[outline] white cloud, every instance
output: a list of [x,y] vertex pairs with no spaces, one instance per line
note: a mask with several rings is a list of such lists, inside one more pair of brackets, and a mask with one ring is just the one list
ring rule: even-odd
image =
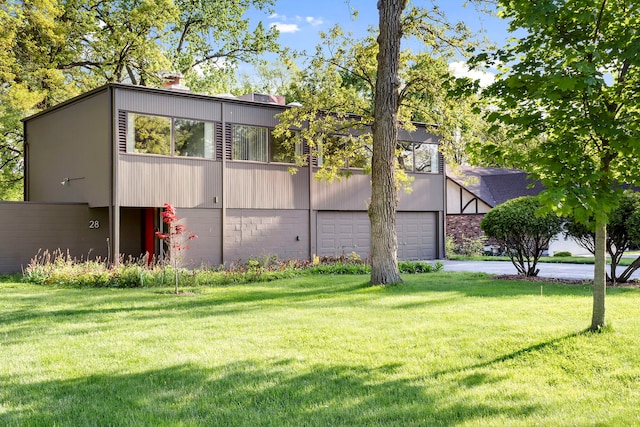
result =
[[318,26],[323,24],[324,22],[322,18],[318,17],[307,16],[305,19],[305,21],[313,26]]
[[281,15],[277,13],[274,13],[269,16],[269,19],[280,19],[285,20],[287,19],[285,15]]
[[479,80],[481,87],[487,87],[495,81],[495,75],[491,73],[483,71],[477,70],[470,70],[467,64],[461,60],[457,62],[453,62],[449,64],[449,70],[453,75],[455,77],[467,77],[473,80]]
[[269,25],[272,27],[274,27],[281,33],[294,33],[300,31],[299,25],[295,24],[287,24],[280,22],[276,22]]

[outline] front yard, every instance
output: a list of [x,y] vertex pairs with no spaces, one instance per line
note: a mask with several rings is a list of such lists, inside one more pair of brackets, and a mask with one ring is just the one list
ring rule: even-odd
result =
[[583,333],[591,319],[591,289],[587,286],[493,280],[486,275],[440,272],[405,276],[406,284],[396,287],[369,287],[366,276],[303,276],[264,283],[183,289],[193,293],[177,296],[169,293],[171,289],[83,289],[53,288],[6,281],[0,284],[0,425],[8,426],[91,425],[143,426],[337,426],[640,425],[640,288],[609,288],[607,307],[611,328],[599,334]]

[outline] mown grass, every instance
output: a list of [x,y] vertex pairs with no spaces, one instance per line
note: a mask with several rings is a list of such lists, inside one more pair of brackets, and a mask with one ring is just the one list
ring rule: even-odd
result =
[[482,274],[440,272],[405,276],[405,284],[395,287],[370,287],[365,276],[304,276],[265,283],[184,289],[189,295],[173,295],[168,289],[86,289],[52,288],[12,282],[0,283],[0,426],[97,425],[140,426],[511,426],[640,425],[640,330],[640,289],[612,288],[607,296],[608,318],[613,327],[599,334],[581,332],[590,324],[591,287],[495,280]]

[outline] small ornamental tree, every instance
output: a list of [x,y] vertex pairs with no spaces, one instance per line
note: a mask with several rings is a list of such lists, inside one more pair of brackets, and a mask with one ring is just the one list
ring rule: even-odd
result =
[[[624,283],[628,281],[633,273],[640,267],[640,257],[636,258],[619,276],[616,271],[623,254],[633,245],[640,244],[640,208],[640,194],[626,191],[621,198],[620,203],[610,214],[606,237],[606,250],[610,257],[610,272],[606,278],[613,283]],[[565,226],[565,235],[571,238],[580,246],[595,254],[595,231],[583,223],[570,219]]]
[[480,227],[489,238],[494,238],[506,251],[518,273],[527,277],[533,277],[538,275],[537,263],[553,237],[561,231],[562,219],[551,213],[544,214],[540,212],[541,205],[538,198],[533,196],[528,196],[510,200],[497,206],[487,213],[480,223]]
[[158,238],[166,242],[169,251],[168,258],[168,263],[173,267],[175,282],[175,293],[178,294],[178,289],[179,273],[178,269],[183,258],[183,252],[189,249],[187,242],[199,237],[188,230],[184,224],[180,223],[181,220],[177,217],[175,208],[172,205],[165,203],[162,215],[162,221],[167,224],[168,230],[166,234],[159,231],[155,233]]

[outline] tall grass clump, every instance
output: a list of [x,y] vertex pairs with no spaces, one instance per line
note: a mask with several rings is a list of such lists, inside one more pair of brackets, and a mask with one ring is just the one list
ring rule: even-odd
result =
[[[370,265],[352,254],[347,257],[315,257],[313,262],[306,260],[292,260],[282,261],[273,256],[253,258],[244,263],[239,261],[226,266],[203,266],[193,269],[183,268],[160,262],[149,262],[148,257],[123,259],[115,266],[111,265],[105,260],[87,260],[74,258],[67,252],[57,250],[52,252],[40,250],[23,271],[22,281],[46,286],[87,287],[139,288],[144,287],[165,287],[178,282],[187,287],[214,286],[260,282],[265,282],[308,274],[339,275],[370,275]],[[420,261],[400,261],[399,268],[401,273],[410,274],[436,272],[442,270],[442,264],[438,263],[432,264]]]

